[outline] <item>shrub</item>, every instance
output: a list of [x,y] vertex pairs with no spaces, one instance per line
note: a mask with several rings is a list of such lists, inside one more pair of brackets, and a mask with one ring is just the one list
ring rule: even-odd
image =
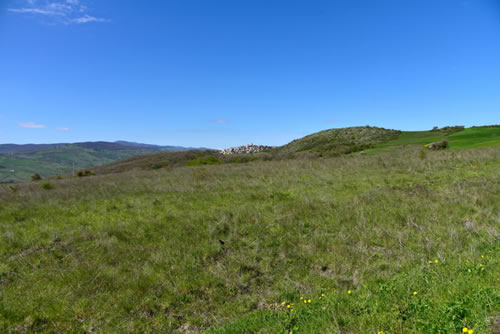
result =
[[54,188],[54,185],[50,183],[46,182],[48,183],[43,183],[41,186],[41,188],[45,190],[49,190]]
[[155,163],[151,165],[151,169],[155,170],[163,168],[165,166],[161,163]]
[[19,190],[19,186],[17,185],[9,185],[9,189],[13,192],[15,193],[16,192]]
[[444,141],[436,142],[432,143],[425,146],[426,147],[429,149],[433,150],[437,150],[446,149],[448,146],[448,141],[446,140],[442,140]]
[[95,174],[95,172],[94,171],[86,170],[81,170],[83,171],[78,171],[77,176],[79,177],[94,176]]
[[426,151],[422,150],[421,152],[420,150],[419,157],[419,158],[423,160],[424,159],[428,156],[427,155]]
[[37,182],[35,181],[40,181],[42,179],[40,175],[41,174],[36,173],[34,174],[33,174],[31,178],[32,178],[32,181]]
[[442,128],[441,127],[440,131],[443,132],[448,135],[458,132],[463,131],[465,128],[465,126],[446,126]]

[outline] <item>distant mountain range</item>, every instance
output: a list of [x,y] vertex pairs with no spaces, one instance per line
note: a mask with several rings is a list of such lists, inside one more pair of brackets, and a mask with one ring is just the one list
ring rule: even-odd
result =
[[71,146],[69,145],[98,150],[110,150],[115,151],[140,148],[145,149],[151,149],[157,151],[169,152],[190,150],[195,148],[190,148],[178,146],[164,146],[140,143],[124,141],[107,142],[103,141],[99,141],[95,142],[65,143],[43,144],[0,144],[0,154],[18,153],[21,152],[36,151],[58,147]]
[[164,146],[124,141],[109,142],[99,141],[97,142],[63,143],[47,144],[26,144],[22,145],[12,144],[0,144],[0,183],[9,183],[30,180],[32,175],[37,173],[44,177],[70,173],[75,170],[90,168],[110,163],[136,155],[141,155],[162,152],[175,152],[192,150],[196,148],[173,146]]

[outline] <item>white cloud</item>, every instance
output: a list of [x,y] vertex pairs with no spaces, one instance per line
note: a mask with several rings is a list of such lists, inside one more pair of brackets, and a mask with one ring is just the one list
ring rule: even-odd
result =
[[18,125],[24,128],[38,129],[42,128],[46,128],[46,126],[41,124],[37,124],[33,122],[22,122]]
[[57,130],[60,131],[68,131],[71,129],[64,127],[58,127]]
[[87,15],[84,15],[84,16],[72,19],[71,22],[77,23],[79,24],[91,22],[105,22],[109,21],[109,20],[95,17]]
[[16,13],[28,13],[32,14],[49,15],[47,16],[53,15],[58,16],[62,16],[65,14],[51,10],[44,9],[38,8],[20,8],[18,9],[7,9],[11,12]]
[[13,13],[33,15],[34,16],[41,16],[52,21],[51,23],[76,24],[80,24],[94,22],[109,22],[110,20],[89,15],[87,6],[83,3],[83,0],[24,0],[24,6],[17,8],[9,8],[8,11]]

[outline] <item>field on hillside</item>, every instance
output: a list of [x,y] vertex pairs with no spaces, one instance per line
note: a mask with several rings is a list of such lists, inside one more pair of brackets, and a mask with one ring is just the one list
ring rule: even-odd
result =
[[377,145],[373,148],[366,151],[369,153],[375,153],[391,151],[405,145],[423,145],[443,140],[448,140],[450,148],[469,148],[495,146],[500,146],[500,126],[492,127],[478,127],[468,128],[461,131],[449,134],[445,132],[435,131],[406,131],[402,132],[397,139],[391,140]]
[[465,326],[477,333],[499,333],[500,326],[500,147],[422,152],[421,146],[373,155],[350,155],[327,159],[264,161],[143,171],[50,181],[51,187],[43,182],[0,186],[0,332],[96,332],[107,333],[168,332],[191,333],[206,331],[212,333],[460,333]]
[[12,154],[0,154],[0,183],[17,182],[30,180],[32,175],[37,173],[44,177],[54,176],[60,174],[64,174],[71,173],[74,165],[76,170],[102,165],[126,158],[136,154],[151,153],[151,150],[141,149],[107,150],[97,150],[89,148],[85,148],[74,145],[66,145],[68,146],[50,148],[42,150],[23,152]]

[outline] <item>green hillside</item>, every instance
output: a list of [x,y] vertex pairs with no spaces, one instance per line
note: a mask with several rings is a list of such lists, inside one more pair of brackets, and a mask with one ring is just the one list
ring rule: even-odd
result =
[[465,129],[464,131],[450,135],[449,137],[450,147],[459,148],[480,147],[491,146],[495,146],[500,145],[500,125],[499,127],[483,128],[478,127]]
[[256,161],[250,164],[227,164],[128,172],[91,177],[53,180],[50,186],[35,182],[0,186],[0,332],[73,333],[141,333],[145,332],[186,333],[375,333],[459,333],[463,327],[474,329],[475,333],[495,333],[500,327],[500,239],[498,199],[500,195],[500,147],[431,151],[423,158],[419,146],[373,155],[348,155],[335,158],[307,160]]

